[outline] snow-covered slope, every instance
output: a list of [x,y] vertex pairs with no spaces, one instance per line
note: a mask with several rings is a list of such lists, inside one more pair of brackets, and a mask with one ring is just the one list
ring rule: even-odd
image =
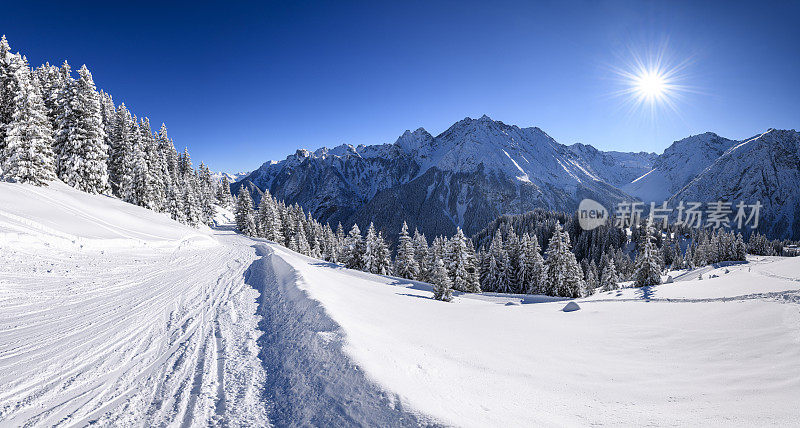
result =
[[518,128],[484,116],[478,119],[464,118],[435,138],[422,128],[406,132],[393,144],[354,147],[345,145],[332,149],[323,148],[313,152],[302,150],[280,162],[268,162],[235,185],[235,191],[251,181],[258,190],[251,188],[257,200],[259,192],[268,189],[273,195],[290,203],[297,202],[322,221],[350,223],[375,221],[379,227],[394,233],[405,219],[429,235],[451,234],[458,225],[471,234],[501,214],[524,212],[534,208],[573,210],[581,198],[590,197],[610,205],[629,197],[614,186],[648,171],[654,155],[599,152],[590,146],[568,147],[558,143],[539,128]]
[[317,262],[282,248],[273,248],[273,261],[293,268],[283,273],[319,302],[341,328],[318,333],[326,340],[344,341],[345,349],[371,378],[396,395],[397,399],[449,425],[470,426],[680,425],[794,425],[800,423],[797,407],[800,394],[800,335],[800,258],[729,267],[730,274],[715,278],[603,293],[578,302],[582,309],[568,314],[560,310],[565,304],[527,296],[493,295],[459,295],[452,304],[433,300],[428,286],[389,277],[378,277]]
[[719,136],[711,132],[707,133],[691,136],[672,143],[653,163],[652,169],[621,187],[624,191],[647,202],[652,201],[660,202],[666,200],[686,185],[737,142]]
[[135,206],[107,196],[86,194],[57,180],[46,187],[40,187],[0,182],[0,239],[7,244],[12,243],[19,245],[27,243],[67,246],[86,246],[97,248],[144,246],[148,247],[203,246],[216,245],[208,229],[197,229],[175,223],[165,214],[161,214]]
[[793,130],[770,130],[735,145],[718,158],[672,197],[673,201],[695,201],[708,202],[720,200],[730,201],[735,203],[741,201],[750,204],[760,201],[763,206],[761,216],[762,230],[770,237],[800,239],[800,134]]
[[2,182],[0,186],[0,387],[0,426],[272,426],[419,426],[425,418],[407,411],[362,374],[344,353],[321,342],[316,334],[322,311],[312,311],[293,281],[279,284],[266,265],[263,248],[270,246],[234,233],[230,227],[197,232],[152,212],[108,197],[86,194],[54,182],[45,188]]
[[266,375],[258,357],[257,291],[245,284],[245,272],[257,257],[248,240],[243,246],[232,232],[190,229],[160,214],[107,197],[79,192],[56,181],[44,188],[0,182],[0,386],[0,426],[139,426],[143,425],[200,426],[215,424],[262,426],[268,423],[267,410],[260,398]]

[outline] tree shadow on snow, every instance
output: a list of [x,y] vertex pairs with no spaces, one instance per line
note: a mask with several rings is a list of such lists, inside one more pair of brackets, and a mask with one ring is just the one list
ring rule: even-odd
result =
[[637,288],[636,293],[641,299],[649,301],[650,300],[654,297],[655,293],[655,286],[643,286],[645,287],[641,287]]

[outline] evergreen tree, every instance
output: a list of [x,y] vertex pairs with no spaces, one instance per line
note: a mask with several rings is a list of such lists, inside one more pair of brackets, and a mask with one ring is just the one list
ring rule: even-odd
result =
[[[52,141],[52,132],[40,91],[32,82],[30,70],[24,59],[16,55],[14,73],[10,78],[14,81],[10,86],[16,87],[16,92],[10,102],[11,115],[10,122],[0,125],[4,128],[5,140],[2,145],[3,149],[0,155],[2,171],[5,178],[14,181],[31,183],[37,185],[44,185],[48,181],[55,179],[54,157],[51,149]],[[0,48],[1,55],[4,48]]]
[[639,251],[637,255],[634,276],[635,285],[639,287],[661,284],[661,269],[659,265],[658,253],[653,242],[654,238],[654,231],[652,224],[648,224],[646,232],[642,238]]
[[452,300],[452,282],[442,259],[438,257],[435,257],[433,265],[434,267],[431,280],[433,287],[434,299],[448,302]]
[[172,219],[185,224],[187,222],[186,213],[186,208],[184,204],[184,200],[181,189],[174,183],[169,183],[167,190],[167,211],[170,215]]
[[398,276],[409,279],[414,280],[418,279],[419,273],[419,265],[416,258],[415,247],[414,243],[408,233],[408,228],[406,223],[404,220],[398,240],[398,242],[396,261],[394,273]]
[[230,189],[230,182],[227,176],[223,176],[220,184],[218,187],[216,196],[217,202],[221,207],[226,208],[231,208],[233,204],[233,200]]
[[602,291],[609,291],[618,289],[619,280],[613,258],[605,256],[604,259],[604,264],[600,282],[601,287]]
[[547,281],[547,272],[544,260],[540,252],[537,237],[533,236],[530,241],[530,245],[526,257],[526,261],[529,265],[527,270],[529,274],[527,293],[536,294],[544,294]]
[[[195,227],[201,224],[202,218],[202,214],[200,209],[198,197],[195,188],[191,183],[187,183],[183,188],[184,194],[184,203],[186,222],[188,224]],[[249,227],[252,222],[252,209],[251,207],[249,214],[250,223],[245,223],[245,229],[239,229],[243,233],[248,235],[252,232],[252,228]]]
[[91,193],[106,193],[109,189],[106,165],[107,151],[100,107],[100,100],[91,74],[84,64],[78,72],[80,77],[77,81],[67,81],[62,92],[62,109],[59,120],[56,145],[60,148],[58,155],[58,175],[66,183],[80,190]]
[[419,268],[417,279],[421,281],[430,281],[431,267],[429,263],[429,251],[428,242],[424,234],[420,233],[415,227],[413,238],[414,246],[414,256]]
[[549,295],[575,298],[580,297],[584,294],[585,284],[583,279],[583,275],[574,255],[570,250],[570,241],[569,234],[563,230],[560,224],[556,224],[556,228],[552,237],[548,244],[546,264],[547,272],[547,284],[546,289]]
[[16,77],[19,66],[15,57],[11,52],[10,47],[4,34],[0,38],[0,166],[2,166],[3,161],[6,133],[5,129],[12,120],[14,102],[12,102],[18,91],[18,78]]
[[365,250],[364,240],[361,235],[361,232],[357,224],[354,224],[344,242],[343,256],[345,265],[348,268],[358,270],[364,270],[365,266],[364,260]]
[[235,212],[235,216],[237,227],[243,234],[250,236],[255,236],[255,224],[253,210],[253,202],[249,192],[245,188],[241,188],[239,193]]
[[463,292],[480,292],[480,288],[477,280],[474,276],[476,272],[475,260],[470,256],[466,238],[461,229],[457,227],[457,232],[449,241],[446,246],[444,262],[446,263],[454,289]]

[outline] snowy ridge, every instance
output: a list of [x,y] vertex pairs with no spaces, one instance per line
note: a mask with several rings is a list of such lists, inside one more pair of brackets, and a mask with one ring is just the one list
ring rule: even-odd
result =
[[769,236],[777,238],[800,238],[800,160],[800,134],[793,130],[770,130],[733,146],[703,170],[692,180],[672,196],[671,200],[694,200],[704,202],[722,200],[734,202],[743,201],[750,204],[760,201],[763,205],[761,217],[761,229]]
[[[465,118],[435,137],[422,128],[405,131],[394,144],[363,146],[342,145],[332,149],[322,148],[313,152],[301,150],[279,162],[268,162],[232,187],[236,191],[251,182],[255,188],[250,188],[256,202],[264,190],[289,203],[297,203],[321,221],[334,223],[341,222],[347,227],[355,222],[376,221],[377,226],[391,234],[400,228],[399,214],[428,235],[451,234],[458,225],[470,234],[479,230],[490,220],[502,214],[523,212],[535,208],[570,210],[584,197],[591,197],[609,204],[631,198],[614,186],[621,180],[632,179],[648,170],[654,154],[603,153],[589,146],[563,146],[539,128],[518,128],[484,116],[478,119]],[[419,190],[424,187],[428,189],[423,199]],[[387,217],[378,214],[385,211],[395,213]]]
[[718,158],[738,142],[708,132],[707,133],[691,136],[681,140],[673,142],[653,163],[653,169],[648,171],[628,184],[621,187],[624,191],[647,202],[652,201],[660,202],[668,199],[691,181]]

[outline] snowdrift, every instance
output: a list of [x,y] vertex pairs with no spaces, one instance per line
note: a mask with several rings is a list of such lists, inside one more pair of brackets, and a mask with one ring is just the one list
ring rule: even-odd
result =
[[210,246],[216,244],[208,228],[196,229],[175,222],[166,215],[129,204],[109,196],[88,194],[74,189],[59,181],[53,181],[46,187],[39,187],[23,184],[0,182],[0,241],[22,245],[40,245],[70,247],[113,248],[196,246]]

